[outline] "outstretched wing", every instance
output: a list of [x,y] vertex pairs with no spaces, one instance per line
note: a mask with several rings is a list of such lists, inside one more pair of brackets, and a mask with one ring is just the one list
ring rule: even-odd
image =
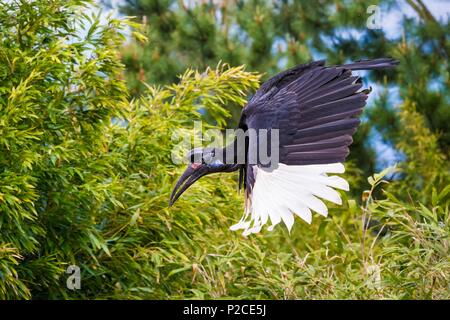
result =
[[[244,229],[244,234],[258,232],[270,217],[273,226],[283,221],[290,230],[292,226],[295,213],[307,222],[311,223],[311,210],[326,216],[327,208],[321,199],[340,204],[341,200],[338,192],[332,188],[348,190],[348,182],[337,176],[328,176],[329,173],[344,173],[343,163],[349,152],[348,146],[352,143],[352,137],[360,122],[358,117],[366,103],[369,91],[361,90],[362,84],[358,77],[352,74],[352,69],[376,69],[396,66],[396,61],[389,59],[368,60],[342,66],[324,67],[322,62],[310,64],[293,78],[274,81],[272,87],[265,87],[262,93],[256,94],[243,111],[242,121],[247,129],[279,129],[279,163],[277,168],[273,170],[265,169],[258,159],[255,163],[248,163],[245,169],[246,193],[246,209],[242,220],[231,229]],[[250,136],[248,153],[254,153],[259,143]]]

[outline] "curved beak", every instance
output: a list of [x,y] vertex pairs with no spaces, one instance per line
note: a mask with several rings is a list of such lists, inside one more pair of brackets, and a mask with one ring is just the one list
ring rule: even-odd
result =
[[184,192],[196,181],[200,178],[208,173],[208,168],[204,165],[189,165],[188,167],[179,179],[176,184],[171,194],[169,203],[169,207],[171,207]]

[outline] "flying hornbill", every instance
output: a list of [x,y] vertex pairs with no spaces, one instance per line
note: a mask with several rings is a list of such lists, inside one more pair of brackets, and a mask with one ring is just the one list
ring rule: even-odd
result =
[[[170,206],[176,201],[185,190],[202,176],[213,173],[240,171],[239,186],[243,184],[245,191],[245,212],[241,220],[231,230],[244,229],[243,234],[257,233],[270,220],[272,225],[267,229],[272,230],[274,226],[283,221],[289,230],[293,226],[295,213],[310,224],[312,217],[311,210],[326,217],[328,210],[322,199],[338,204],[342,202],[339,194],[334,188],[349,191],[348,182],[340,177],[327,174],[342,173],[346,170],[342,164],[349,153],[349,146],[360,122],[358,117],[366,103],[370,90],[360,90],[362,86],[360,78],[351,72],[355,70],[372,70],[396,67],[398,61],[387,58],[380,59],[362,60],[349,64],[334,66],[325,66],[325,61],[316,61],[291,68],[273,77],[262,85],[243,108],[238,128],[244,131],[265,129],[270,132],[278,128],[278,162],[275,167],[268,168],[258,157],[252,162],[249,158],[249,153],[259,147],[258,136],[246,135],[245,143],[238,144],[236,139],[231,145],[221,148],[193,149],[189,154],[190,164],[178,181],[171,195]],[[236,155],[244,152],[244,163],[239,163],[236,159]],[[223,161],[231,149],[234,156],[232,160]]]

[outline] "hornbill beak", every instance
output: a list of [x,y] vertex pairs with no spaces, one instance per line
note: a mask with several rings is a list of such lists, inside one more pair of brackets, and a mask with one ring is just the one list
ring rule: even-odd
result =
[[200,178],[205,175],[209,172],[207,165],[194,163],[189,165],[177,182],[171,194],[169,203],[169,207],[171,207],[184,192],[195,182]]

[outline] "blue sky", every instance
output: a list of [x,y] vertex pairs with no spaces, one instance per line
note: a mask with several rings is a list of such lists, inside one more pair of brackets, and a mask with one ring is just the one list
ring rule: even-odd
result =
[[[393,8],[387,12],[382,12],[382,28],[389,37],[397,37],[401,32],[401,21],[402,15],[409,17],[417,18],[417,15],[411,7],[407,4],[405,0],[401,0],[396,2],[398,3],[397,8]],[[438,19],[443,20],[447,19],[450,14],[450,0],[423,0],[423,2],[434,16]]]

